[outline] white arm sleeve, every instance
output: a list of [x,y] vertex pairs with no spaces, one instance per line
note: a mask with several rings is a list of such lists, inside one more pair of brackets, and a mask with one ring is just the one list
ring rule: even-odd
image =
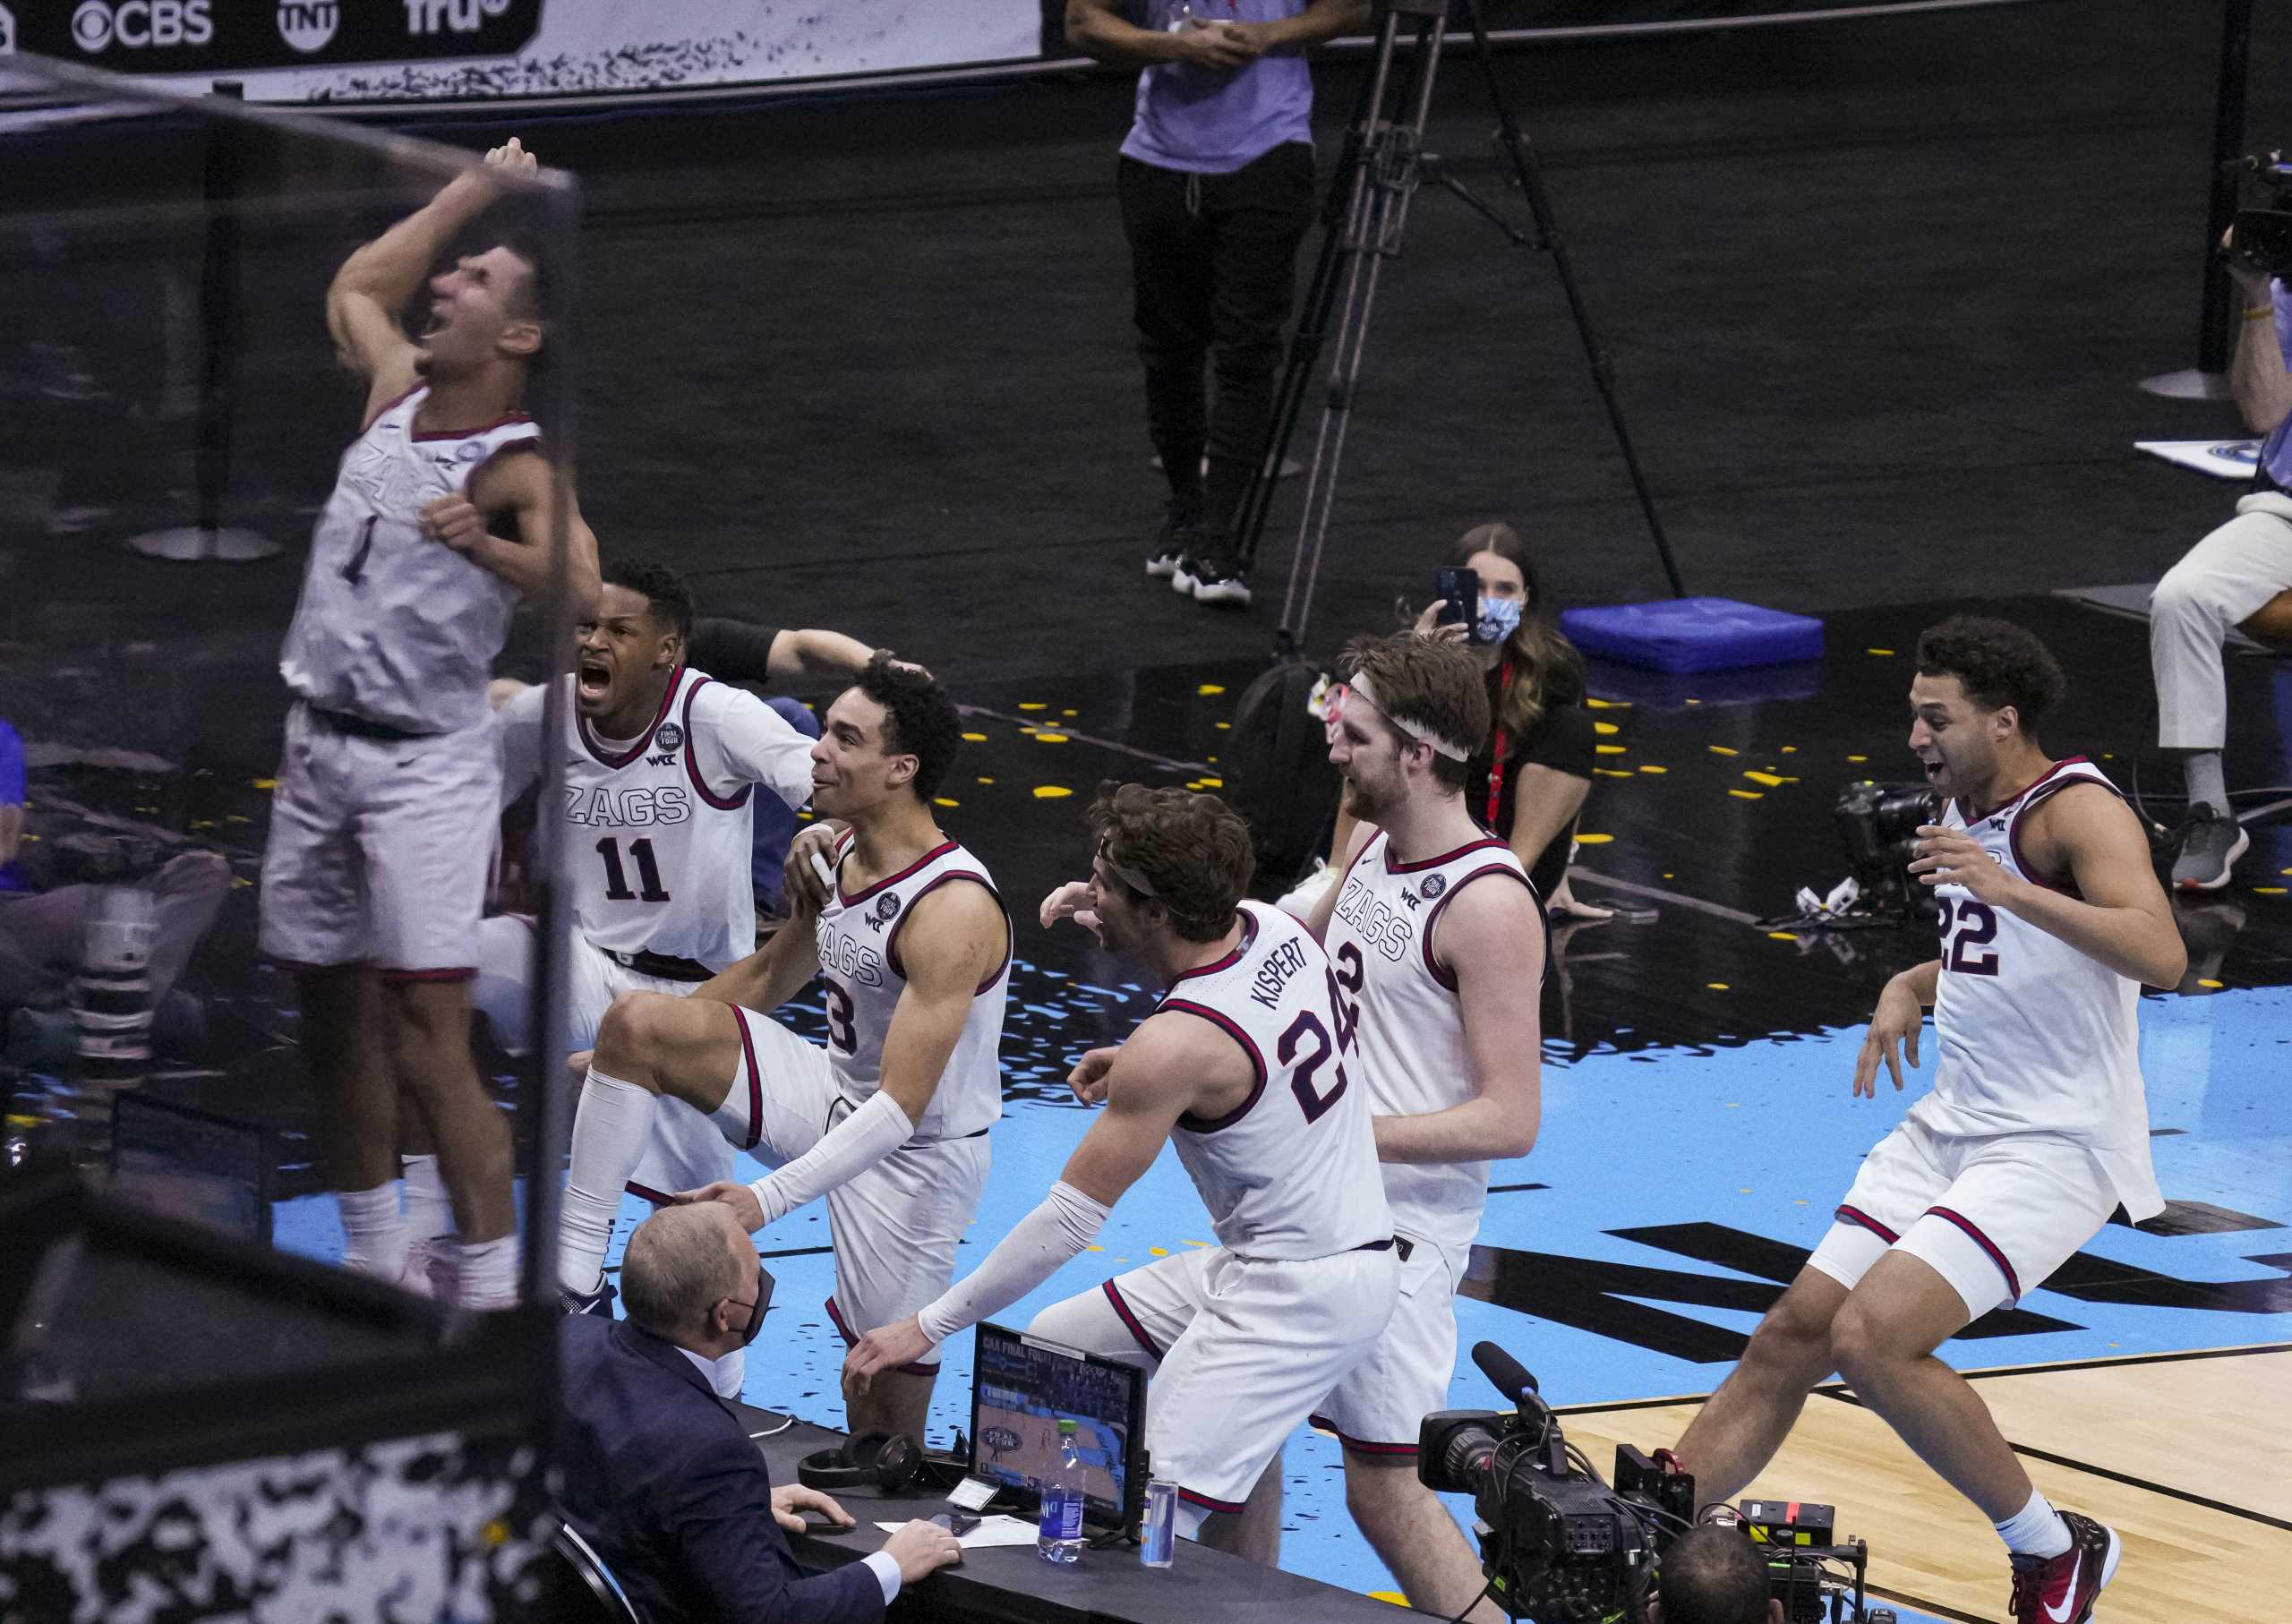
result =
[[896,1150],[914,1133],[914,1124],[893,1096],[880,1090],[848,1116],[830,1129],[808,1152],[749,1186],[761,1204],[766,1224],[838,1187]]
[[780,714],[753,694],[718,682],[703,689],[694,705],[694,720],[702,735],[696,744],[706,751],[699,761],[713,788],[720,793],[736,792],[741,783],[760,783],[792,808],[800,809],[809,802],[812,791],[810,749],[815,741],[796,731]]
[[918,1325],[935,1345],[969,1326],[996,1314],[1034,1289],[1090,1244],[1108,1216],[1109,1208],[1063,1181],[1055,1184],[1045,1201],[1015,1226],[978,1269],[919,1312]]
[[542,740],[546,690],[541,686],[531,686],[516,695],[495,713],[501,774],[500,803],[505,808],[535,782],[541,773]]

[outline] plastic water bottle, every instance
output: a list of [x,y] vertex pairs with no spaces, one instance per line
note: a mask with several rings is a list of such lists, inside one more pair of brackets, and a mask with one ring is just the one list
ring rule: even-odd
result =
[[1076,1441],[1077,1423],[1064,1419],[1058,1421],[1059,1460],[1053,1473],[1040,1486],[1041,1508],[1037,1551],[1043,1561],[1064,1565],[1079,1562],[1083,1547],[1082,1524],[1086,1475]]

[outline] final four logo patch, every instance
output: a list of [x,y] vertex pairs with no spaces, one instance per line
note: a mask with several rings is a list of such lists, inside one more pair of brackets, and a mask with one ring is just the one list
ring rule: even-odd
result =
[[1424,900],[1429,902],[1438,899],[1445,891],[1448,885],[1444,876],[1435,874],[1427,877],[1422,884],[1421,893]]
[[657,746],[663,751],[673,751],[680,747],[684,739],[684,735],[680,726],[673,722],[662,724],[655,735]]
[[894,893],[887,893],[877,898],[873,908],[873,918],[878,925],[887,924],[899,913],[901,907],[901,898]]

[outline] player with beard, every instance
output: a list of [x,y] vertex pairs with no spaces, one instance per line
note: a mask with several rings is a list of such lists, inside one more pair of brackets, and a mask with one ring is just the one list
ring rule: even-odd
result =
[[1038,1314],[1028,1334],[1152,1369],[1146,1440],[1156,1474],[1179,1484],[1179,1533],[1266,1562],[1279,1560],[1279,1520],[1259,1511],[1278,1502],[1279,1473],[1263,1500],[1251,1492],[1286,1438],[1373,1346],[1393,1311],[1397,1276],[1392,1220],[1381,1185],[1367,1098],[1348,1082],[1345,1019],[1329,962],[1296,921],[1271,906],[1244,900],[1253,862],[1248,826],[1213,796],[1129,784],[1101,794],[1089,813],[1097,842],[1090,879],[1065,885],[1043,903],[1045,923],[1071,915],[1168,990],[1122,1045],[1084,1054],[1069,1080],[1084,1103],[1105,1104],[1047,1197],[963,1282],[911,1317],[870,1332],[851,1354],[846,1376],[861,1386],[1011,1305],[1090,1244],[1114,1203],[1171,1143],[1209,1210],[1219,1243],[1132,1270]]
[[[468,996],[500,779],[486,683],[517,601],[554,585],[557,498],[537,427],[519,408],[546,340],[540,262],[530,251],[499,242],[432,276],[432,264],[500,194],[500,174],[532,171],[535,161],[514,139],[447,184],[431,203],[349,256],[329,287],[326,315],[341,359],[365,387],[365,413],[320,518],[279,668],[293,696],[261,873],[261,947],[299,978],[302,1041],[318,1095],[320,1151],[348,1236],[345,1264],[396,1280],[405,1273],[406,1235],[397,1184],[399,1137],[433,1142],[459,1235],[455,1296],[465,1306],[493,1309],[515,1301],[516,1268],[509,1129],[482,1085],[467,1044]],[[566,511],[565,591],[584,608],[597,591],[594,539],[576,511]],[[427,280],[430,305],[418,338],[408,339],[398,316]]]
[[[637,991],[615,999],[601,1024],[576,1118],[559,1261],[569,1306],[595,1310],[608,1299],[601,1268],[622,1191],[649,1146],[663,1098],[706,1114],[723,1137],[776,1167],[753,1185],[718,1182],[680,1197],[724,1201],[750,1232],[817,1197],[827,1199],[837,1280],[827,1312],[847,1340],[912,1313],[947,1286],[961,1234],[975,1214],[988,1165],[988,1130],[1002,1112],[998,1051],[1011,960],[1009,925],[985,868],[936,826],[932,801],[960,747],[961,723],[953,702],[928,672],[878,652],[857,682],[832,704],[811,756],[814,810],[847,825],[836,842],[833,894],[815,915],[807,904],[767,944],[684,997]],[[850,1430],[921,1434],[936,1364],[918,1362],[847,1397]],[[803,1040],[767,1016],[817,976],[825,977],[828,1034],[825,1048]]]
[[1910,747],[1948,805],[1938,824],[1920,827],[1911,869],[1939,898],[1942,954],[1886,983],[1858,1057],[1852,1092],[1874,1098],[1880,1063],[1901,1090],[1900,1049],[1917,1065],[1923,1006],[1932,1006],[1939,1058],[1934,1086],[1866,1158],[1826,1235],[1676,1449],[1704,1500],[1731,1501],[1782,1445],[1812,1387],[1835,1370],[1928,1465],[1991,1518],[2010,1551],[2015,1624],[2085,1624],[2121,1553],[2118,1535],[2089,1517],[2057,1511],[2037,1490],[1976,1391],[1933,1351],[1976,1318],[2039,1286],[2123,1206],[2136,1222],[2163,1209],[2151,1163],[2137,1026],[2139,986],[2176,986],[2186,958],[2138,819],[2100,771],[2082,757],[2051,758],[2035,731],[2066,686],[2058,666],[2035,637],[2006,621],[1960,616],[1921,635],[1911,693]]
[[1502,1611],[1484,1599],[1481,1563],[1447,1509],[1416,1477],[1418,1422],[1446,1405],[1457,1350],[1453,1297],[1463,1278],[1486,1195],[1490,1159],[1527,1155],[1540,1124],[1540,1000],[1546,953],[1544,912],[1518,855],[1474,821],[1465,799],[1468,761],[1492,731],[1486,684],[1476,659],[1458,646],[1407,633],[1355,642],[1344,652],[1348,680],[1331,721],[1330,760],[1342,771],[1344,806],[1363,825],[1344,874],[1314,907],[1308,924],[1330,954],[1356,1052],[1355,1073],[1367,1092],[1402,1264],[1399,1303],[1381,1339],[1314,1416],[1342,1440],[1348,1510],[1416,1608],[1500,1621]]

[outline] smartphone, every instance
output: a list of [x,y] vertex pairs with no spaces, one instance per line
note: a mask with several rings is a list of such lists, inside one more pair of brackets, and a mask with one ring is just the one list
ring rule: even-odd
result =
[[1441,605],[1436,625],[1460,624],[1471,628],[1476,625],[1479,587],[1477,573],[1468,567],[1442,567],[1437,571],[1436,579]]

